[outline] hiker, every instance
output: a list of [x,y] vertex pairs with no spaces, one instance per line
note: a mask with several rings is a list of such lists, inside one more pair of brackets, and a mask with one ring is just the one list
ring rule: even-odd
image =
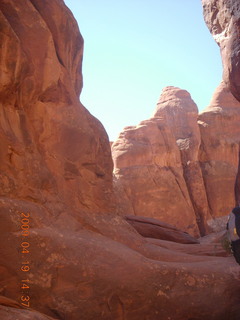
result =
[[240,264],[240,207],[238,206],[239,207],[235,207],[230,214],[229,217],[227,224],[227,231],[229,240],[231,244],[231,248],[234,256],[237,263]]

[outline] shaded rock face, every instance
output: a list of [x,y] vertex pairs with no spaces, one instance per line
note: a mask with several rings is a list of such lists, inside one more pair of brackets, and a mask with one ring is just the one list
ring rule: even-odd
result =
[[[108,138],[101,124],[79,103],[78,95],[81,90],[81,79],[82,39],[72,15],[61,0],[43,1],[31,0],[1,0],[0,5],[1,40],[0,87],[1,112],[0,123],[0,239],[1,246],[0,265],[0,281],[1,295],[20,302],[23,294],[30,294],[30,307],[42,313],[19,309],[19,304],[0,298],[0,318],[7,319],[56,319],[87,320],[91,319],[162,320],[208,319],[213,320],[239,319],[239,268],[232,257],[225,257],[218,249],[216,257],[215,244],[184,244],[143,237],[122,217],[116,214],[114,200],[111,195],[112,187],[112,165]],[[168,149],[163,143],[158,146],[164,155],[163,160],[156,155],[156,162],[161,165],[173,162],[176,167],[168,171],[171,179],[179,183],[175,194],[186,194],[186,202],[179,200],[183,208],[190,207],[191,215],[186,214],[187,224],[192,231],[197,226],[192,217],[194,213],[180,163],[183,156],[176,145],[169,143]],[[150,124],[163,138],[176,141],[175,135],[159,117]],[[22,214],[28,215],[29,235],[24,237],[22,226]],[[22,279],[29,279],[30,290],[21,289]],[[29,242],[29,253],[22,253],[22,241]],[[21,267],[27,257],[30,267],[29,271],[22,271]],[[152,159],[147,155],[150,164]]]
[[[239,130],[237,125],[239,118],[239,104],[236,100],[240,101],[240,42],[239,38],[240,14],[240,8],[239,1],[235,0],[223,0],[219,1],[213,0],[202,0],[204,17],[206,23],[215,40],[220,47],[223,65],[223,78],[226,88],[224,88],[223,82],[216,91],[211,103],[213,107],[207,108],[200,117],[201,119],[210,116],[209,121],[215,125],[217,134],[213,138],[213,132],[207,124],[200,125],[203,136],[211,131],[211,140],[216,142],[213,146],[214,152],[209,158],[216,162],[209,162],[207,171],[215,176],[214,187],[216,191],[210,204],[214,215],[221,214],[228,204],[229,208],[235,202],[240,203],[239,148]],[[215,188],[217,184],[217,180],[221,175],[220,170],[222,172],[225,188]],[[206,152],[203,150],[202,157],[203,170],[206,170]],[[227,195],[227,199],[231,200],[227,204],[220,198],[222,194]],[[210,184],[206,175],[206,186],[209,190]],[[218,121],[223,122],[223,132],[220,125]],[[220,200],[219,204],[214,203],[214,199]],[[218,161],[222,157],[222,165]],[[235,192],[235,199],[233,195],[233,189]],[[238,170],[237,179],[235,179],[236,174]],[[216,170],[213,168],[216,163]],[[209,140],[207,144],[209,147]]]
[[240,5],[238,0],[202,0],[204,16],[205,21],[208,27],[214,38],[220,47],[221,51],[223,66],[223,79],[226,85],[231,92],[238,101],[240,101],[240,63],[239,65],[240,57],[240,43],[239,39],[240,35]]
[[238,173],[239,159],[240,127],[239,128],[240,114],[240,104],[233,96],[222,82],[215,92],[208,108],[199,114],[199,127],[201,132],[202,142],[199,155],[199,159],[203,174],[210,210],[213,217],[218,217],[226,215],[235,206],[236,200],[239,200],[238,191],[236,195],[236,182]]
[[207,230],[207,221],[210,217],[202,174],[198,159],[198,155],[201,139],[197,122],[198,110],[190,95],[187,91],[172,87],[167,87],[163,91],[153,116],[150,120],[143,121],[138,126],[125,128],[117,140],[112,146],[112,150],[114,165],[114,172],[117,179],[116,185],[123,184],[125,198],[130,199],[133,206],[129,208],[129,213],[158,218],[181,228],[195,235],[199,233],[204,234]]

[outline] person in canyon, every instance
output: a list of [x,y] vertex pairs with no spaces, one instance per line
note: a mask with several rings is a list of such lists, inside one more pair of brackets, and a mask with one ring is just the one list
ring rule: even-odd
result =
[[229,217],[227,224],[228,237],[231,244],[231,248],[234,256],[237,263],[240,264],[240,207],[238,206],[234,208],[230,214]]

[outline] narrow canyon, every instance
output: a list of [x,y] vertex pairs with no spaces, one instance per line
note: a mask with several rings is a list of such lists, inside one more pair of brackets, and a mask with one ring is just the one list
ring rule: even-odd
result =
[[239,148],[240,140],[240,106],[239,45],[240,6],[237,0],[202,0],[205,23],[220,47],[223,64],[223,79],[216,90],[208,107],[200,113],[190,94],[183,88],[168,86],[162,92],[151,118],[125,128],[111,145],[104,127],[82,104],[79,99],[83,83],[82,74],[83,40],[73,15],[62,0],[0,0],[0,113],[0,241],[1,245],[0,266],[0,318],[5,320],[48,320],[235,320],[240,318],[240,279],[239,266],[226,248],[226,219],[231,210],[240,200]]

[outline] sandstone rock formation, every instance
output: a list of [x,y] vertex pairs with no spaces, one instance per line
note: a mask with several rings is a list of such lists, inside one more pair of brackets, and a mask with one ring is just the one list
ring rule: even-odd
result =
[[[120,217],[112,215],[87,215],[84,225],[75,219],[67,212],[64,225],[61,218],[53,219],[46,209],[42,206],[24,201],[2,199],[1,210],[1,242],[7,237],[7,243],[2,251],[1,264],[2,287],[6,296],[17,300],[21,294],[18,288],[23,275],[20,271],[21,262],[17,249],[21,241],[19,233],[19,226],[16,220],[17,211],[20,207],[24,212],[31,211],[31,235],[29,239],[31,246],[31,270],[28,275],[31,287],[31,306],[36,309],[57,319],[79,319],[79,314],[83,320],[94,319],[121,319],[124,314],[125,319],[144,319],[145,315],[154,320],[159,319],[159,314],[164,320],[169,318],[181,320],[188,318],[208,317],[210,319],[224,319],[228,313],[236,320],[240,310],[237,298],[239,294],[239,268],[232,257],[216,257],[218,250],[214,245],[210,246],[196,244],[194,249],[190,245],[170,244],[166,241],[154,239],[145,239],[136,233],[132,227]],[[219,309],[215,307],[216,300],[220,305]],[[184,295],[188,296],[187,302]],[[177,308],[172,308],[173,303]]]
[[199,125],[202,141],[199,155],[199,159],[203,173],[204,183],[208,197],[208,202],[212,217],[225,216],[234,207],[236,202],[235,195],[235,186],[238,173],[239,159],[240,127],[239,128],[240,114],[240,104],[227,89],[222,82],[215,92],[208,108],[199,114]]
[[65,212],[61,203],[65,203],[74,208],[82,208],[87,211],[98,211],[104,207],[106,211],[110,211],[109,206],[111,202],[112,166],[107,135],[102,126],[79,102],[79,95],[82,85],[81,67],[83,42],[76,23],[62,1],[55,0],[46,2],[39,0],[1,1],[0,5],[1,15],[1,81],[0,85],[1,121],[0,141],[1,145],[0,180],[0,191],[2,196],[18,197],[40,202],[53,201],[56,209],[56,198],[60,199],[58,203],[59,210]]
[[[38,0],[1,0],[0,5],[1,38],[0,83],[0,243],[1,247],[0,264],[0,294],[21,304],[21,296],[30,298],[30,307],[42,313],[14,308],[14,303],[6,304],[0,298],[0,316],[4,319],[46,319],[87,320],[91,319],[108,320],[144,320],[169,320],[204,319],[215,320],[238,319],[240,314],[239,299],[240,290],[239,268],[232,257],[216,256],[211,243],[189,245],[142,237],[123,217],[116,214],[114,198],[112,194],[112,163],[108,138],[102,126],[80,103],[78,99],[82,81],[80,71],[82,55],[82,39],[72,15],[61,0],[42,1]],[[156,143],[154,148],[162,150],[163,160],[155,154],[157,164],[174,163],[175,167],[165,170],[172,181],[178,181],[179,185],[175,189],[183,209],[187,208],[185,225],[194,231],[197,227],[181,164],[181,154],[176,145],[169,143],[168,150],[165,145]],[[148,122],[161,137],[174,142],[175,136],[160,119]],[[23,280],[28,280],[29,290],[20,288]],[[25,235],[23,225],[29,225],[29,234]],[[29,243],[29,252],[22,250]],[[153,160],[146,154],[150,165]]]
[[205,256],[211,256],[228,257],[230,254],[230,249],[226,234],[226,230],[217,233],[213,233],[199,239],[201,245],[192,243],[187,245],[177,242],[162,240],[163,239],[148,238],[149,242],[158,246],[164,248],[171,250],[179,251],[187,254]]
[[[238,1],[232,0],[223,0],[219,1],[213,0],[202,0],[204,16],[205,21],[216,42],[220,45],[223,67],[223,78],[226,88],[222,83],[217,90],[213,98],[212,119],[216,125],[216,129],[220,134],[220,138],[212,138],[220,146],[215,145],[214,149],[220,151],[224,160],[222,168],[225,174],[226,189],[221,191],[226,192],[229,197],[231,191],[232,202],[236,201],[236,203],[240,203],[240,192],[239,157],[238,153],[239,147],[239,135],[237,121],[239,117],[238,111],[239,105],[231,94],[240,102],[240,45],[239,36],[240,14],[240,9]],[[213,210],[213,214],[216,215],[222,212],[226,208],[226,204],[220,205],[216,205],[212,203]],[[221,131],[221,127],[218,122],[217,118],[221,119],[224,123],[224,130],[226,137],[226,142],[224,135]],[[219,171],[214,173],[215,177],[220,176],[220,166],[218,162],[217,169]],[[236,171],[238,172],[235,187],[233,187],[233,180],[236,175]],[[214,199],[219,198],[220,194],[218,188]],[[235,188],[235,200],[232,194]],[[214,155],[213,157],[219,160],[219,156]],[[203,134],[206,130],[202,126]],[[227,185],[231,189],[227,191]],[[233,131],[233,136],[229,133]],[[226,143],[226,148],[222,145]],[[222,153],[225,149],[225,154]],[[211,111],[209,108],[207,112]],[[201,116],[205,117],[206,114]],[[229,175],[227,171],[229,169]],[[215,183],[216,186],[216,178]]]
[[23,306],[22,306],[16,302],[3,296],[0,296],[0,315],[1,319],[15,320],[19,319],[24,320],[54,320],[54,318],[47,316],[33,310],[24,310]]
[[154,117],[163,117],[172,129],[178,148],[180,151],[183,174],[191,201],[195,212],[197,224],[202,235],[208,231],[207,225],[207,221],[210,217],[210,213],[208,207],[207,196],[205,190],[202,174],[198,159],[198,156],[201,140],[199,128],[197,124],[198,108],[191,98],[190,94],[186,91],[171,87],[164,89],[157,106]]
[[184,230],[196,235],[200,231],[201,235],[207,232],[207,221],[210,217],[202,174],[198,159],[198,153],[201,140],[197,122],[198,110],[190,95],[187,91],[172,87],[167,87],[163,91],[153,116],[150,120],[143,121],[138,126],[125,128],[117,140],[112,146],[112,151],[114,163],[114,172],[117,179],[117,188],[121,184],[124,189],[124,194],[121,198],[128,198],[132,204],[133,210],[129,207],[129,212],[138,215],[153,217],[173,224]]
[[14,320],[18,320],[16,319],[23,320],[57,320],[53,318],[42,314],[38,312],[24,310],[20,310],[7,307],[1,307],[0,305],[0,315],[1,319]]
[[[173,87],[168,87],[164,89],[153,116],[150,120],[141,122],[137,127],[126,127],[112,147],[117,192],[122,194],[120,204],[124,213],[127,209],[130,214],[147,216],[165,221],[191,233],[191,229],[188,224],[191,218],[195,220],[201,235],[217,230],[218,218],[222,217],[222,225],[225,229],[227,215],[240,199],[239,151],[240,137],[239,123],[240,119],[240,104],[233,96],[222,82],[214,94],[209,106],[198,115],[196,106],[187,92]],[[165,137],[162,133],[164,127]],[[179,187],[181,192],[177,193]],[[174,179],[171,177],[174,172]]]
[[240,101],[240,43],[239,39],[240,33],[240,11],[239,2],[236,0],[202,0],[204,16],[205,21],[208,27],[214,38],[220,47],[223,65],[223,79],[225,83],[228,88],[238,101]]
[[130,215],[127,215],[125,218],[128,223],[134,227],[136,231],[144,237],[170,241],[179,243],[188,244],[196,244],[200,242],[197,239],[192,237],[188,234],[178,229],[173,226],[158,220],[151,218],[142,217]]

